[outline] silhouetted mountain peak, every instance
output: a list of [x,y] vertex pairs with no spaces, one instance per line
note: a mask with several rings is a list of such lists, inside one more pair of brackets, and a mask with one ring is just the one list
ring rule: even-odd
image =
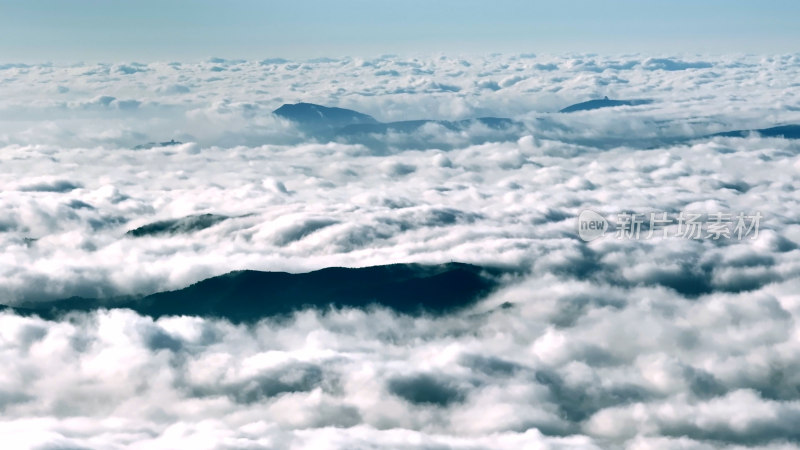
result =
[[180,145],[183,143],[172,139],[170,141],[158,142],[150,142],[143,144],[138,145],[133,148],[136,150],[149,149],[157,147],[166,147]]
[[788,124],[790,125],[785,125],[759,129],[739,130],[717,133],[711,136],[730,137],[746,137],[752,133],[756,133],[762,137],[773,138],[800,139],[800,124]]
[[622,106],[634,106],[652,103],[652,100],[645,99],[623,100],[616,100],[610,99],[606,96],[602,99],[597,99],[575,104],[558,111],[562,113],[568,113],[580,111],[584,111],[604,108]]
[[442,314],[468,307],[498,286],[503,269],[482,267],[461,263],[450,263],[437,265],[396,264],[358,268],[331,267],[312,272],[295,274],[283,272],[237,271],[206,279],[179,290],[157,293],[140,298],[92,299],[78,297],[46,302],[24,302],[13,307],[19,314],[35,314],[45,318],[54,318],[73,311],[90,311],[102,308],[126,308],[154,318],[175,315],[185,315],[222,318],[235,322],[252,322],[309,308],[324,310],[328,308],[365,308],[372,305],[385,307],[399,313],[415,315],[423,313]]
[[201,214],[199,215],[193,215],[177,219],[169,219],[150,223],[128,231],[126,235],[137,237],[189,233],[207,228],[227,219],[227,216],[211,214]]
[[328,107],[311,103],[297,103],[295,104],[284,104],[273,112],[273,114],[297,123],[305,127],[317,129],[323,128],[328,128],[332,129],[354,124],[369,124],[378,123],[376,119],[368,115],[353,110],[335,107]]

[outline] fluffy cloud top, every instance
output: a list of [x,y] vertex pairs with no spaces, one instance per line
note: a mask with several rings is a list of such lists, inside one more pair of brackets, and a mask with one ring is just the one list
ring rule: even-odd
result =
[[[534,57],[334,59],[304,62],[215,60],[196,64],[161,63],[59,67],[9,65],[0,67],[0,303],[139,294],[182,288],[201,279],[239,269],[301,272],[332,266],[357,267],[401,262],[444,263],[455,261],[516,269],[499,290],[468,309],[441,316],[406,316],[381,308],[296,311],[292,316],[246,325],[194,316],[145,317],[128,310],[99,310],[51,320],[0,312],[0,434],[10,447],[167,448],[682,448],[797,448],[800,417],[800,227],[798,223],[800,142],[776,137],[707,137],[718,132],[800,123],[800,104],[795,89],[800,57],[687,58]],[[587,207],[611,218],[622,212],[759,212],[763,217],[757,239],[579,239],[575,219]],[[303,101],[355,109],[384,122],[415,119],[458,120],[483,116],[511,117],[523,125],[496,135],[481,127],[453,130],[434,125],[412,132],[376,133],[373,141],[323,140],[270,113],[282,104]],[[652,103],[563,114],[556,112],[570,104],[603,98],[652,99]],[[135,145],[172,139],[184,144],[134,149]]]

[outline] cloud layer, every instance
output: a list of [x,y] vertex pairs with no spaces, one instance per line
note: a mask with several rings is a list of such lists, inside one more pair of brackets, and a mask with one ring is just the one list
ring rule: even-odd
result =
[[[163,448],[632,448],[797,448],[800,417],[800,222],[794,212],[800,207],[800,142],[781,138],[704,136],[719,132],[800,122],[800,102],[794,88],[800,67],[800,56],[694,58],[501,56],[468,59],[384,57],[372,60],[252,61],[56,66],[2,65],[0,91],[0,303],[139,294],[182,288],[201,279],[239,269],[301,272],[332,266],[356,267],[402,262],[443,263],[454,261],[513,268],[521,274],[505,278],[503,288],[469,309],[444,316],[409,317],[381,308],[300,311],[289,317],[245,325],[193,316],[150,318],[125,309],[77,314],[55,321],[0,312],[0,432],[14,447]],[[622,212],[760,212],[763,218],[757,239],[615,239],[613,235],[588,243],[577,238],[576,217],[587,207],[611,218]],[[455,131],[432,126],[412,133],[380,133],[381,151],[366,142],[325,142],[268,113],[282,104],[303,101],[352,108],[384,121],[505,116],[525,125],[499,136],[478,128]],[[654,100],[650,104],[559,114],[563,106],[604,97]],[[185,144],[134,150],[135,145],[174,139]]]

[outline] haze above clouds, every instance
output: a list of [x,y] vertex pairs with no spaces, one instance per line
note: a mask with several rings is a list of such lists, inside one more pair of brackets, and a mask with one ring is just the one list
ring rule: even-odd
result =
[[[102,310],[49,321],[5,311],[0,316],[0,432],[18,446],[114,448],[269,448],[294,446],[448,448],[639,448],[798,447],[800,412],[800,228],[798,222],[800,142],[786,139],[707,137],[718,132],[800,122],[800,55],[708,57],[582,56],[559,57],[527,54],[461,58],[350,58],[301,61],[212,59],[197,63],[6,64],[0,70],[0,303],[154,293],[238,269],[305,271],[332,266],[364,266],[404,262],[441,263],[452,261],[513,268],[525,274],[507,278],[501,289],[469,309],[440,317],[408,317],[383,308],[302,311],[290,317],[241,326],[208,317],[144,317],[127,310]],[[611,216],[623,211],[759,212],[764,216],[758,240],[602,239],[587,244],[576,237],[575,218],[586,207]],[[351,108],[385,121],[503,116],[520,124],[502,132],[477,126],[455,131],[432,124],[413,133],[376,134],[380,147],[344,139],[329,143],[270,113],[282,104],[296,101]],[[613,99],[650,99],[651,103],[563,114],[556,112],[571,104],[607,96]],[[127,233],[149,223],[186,218],[171,232],[135,236]],[[181,145],[135,149],[138,144],[179,140]]]
[[174,58],[189,61],[221,55],[233,58],[262,59],[268,57],[300,58],[377,55],[385,53],[437,52],[479,54],[495,52],[645,52],[653,56],[662,52],[773,53],[797,51],[800,35],[794,19],[800,14],[800,5],[794,0],[773,0],[761,2],[706,0],[674,0],[667,2],[616,0],[521,1],[517,0],[451,0],[427,1],[299,0],[284,2],[253,0],[216,1],[140,0],[133,2],[34,0],[5,0],[0,15],[0,53],[5,61],[51,62],[148,60]]

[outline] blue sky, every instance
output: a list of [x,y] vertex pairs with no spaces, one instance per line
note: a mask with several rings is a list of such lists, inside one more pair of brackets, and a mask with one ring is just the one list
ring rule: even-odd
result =
[[352,56],[398,53],[572,52],[729,53],[779,53],[800,51],[800,32],[795,20],[800,16],[800,2],[793,0],[742,1],[738,0],[605,0],[540,1],[410,0],[399,1],[361,0],[326,1],[322,0],[263,1],[247,0],[143,0],[137,1],[93,0],[0,0],[0,61],[115,61],[130,60],[199,59],[215,56],[238,58]]

